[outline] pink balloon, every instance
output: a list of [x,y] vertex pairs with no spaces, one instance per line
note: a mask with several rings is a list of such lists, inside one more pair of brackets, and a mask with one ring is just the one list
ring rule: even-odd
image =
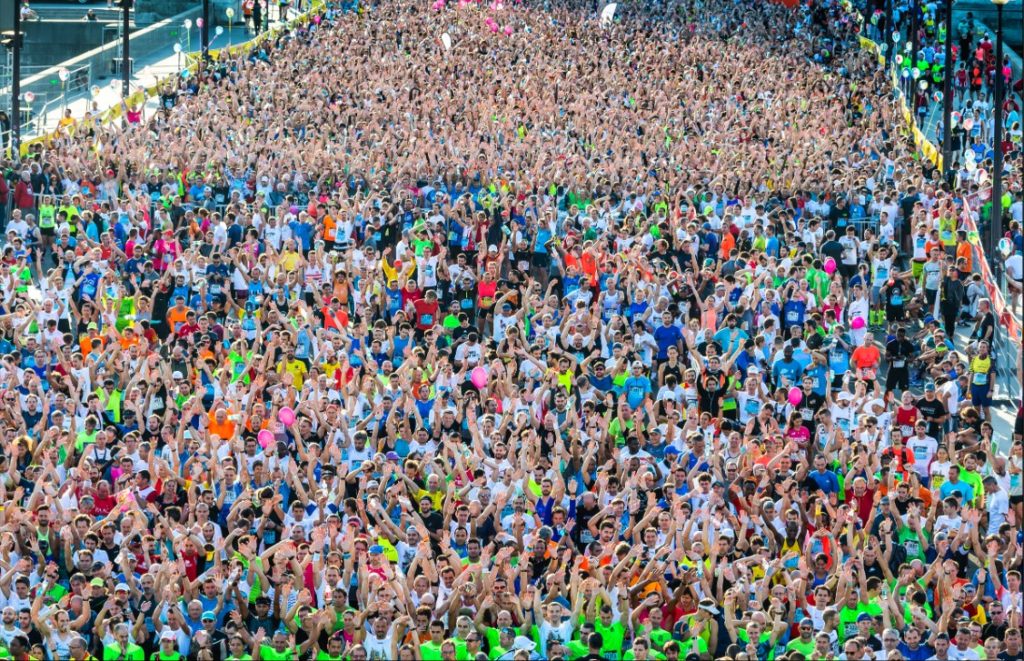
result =
[[851,328],[855,330],[861,329],[865,327],[865,320],[861,317],[855,317],[851,322]]
[[278,414],[278,418],[281,423],[287,426],[294,424],[296,417],[295,412],[290,407],[282,407]]
[[499,31],[499,27],[497,24],[493,23],[489,25],[489,27],[492,33],[496,33]]
[[791,405],[796,406],[802,402],[803,398],[803,394],[800,388],[796,387],[792,387],[788,393],[788,400]]
[[264,429],[259,431],[258,436],[257,436],[260,447],[265,449],[266,447],[274,441],[274,436],[272,432],[266,429]]
[[505,26],[504,30],[504,34],[507,36],[511,36],[513,33],[513,28],[510,26]]
[[470,378],[471,382],[476,388],[481,389],[487,384],[488,376],[486,370],[481,366],[477,366],[471,371]]
[[828,257],[825,262],[823,266],[824,270],[827,274],[831,275],[837,270],[837,266],[834,258]]

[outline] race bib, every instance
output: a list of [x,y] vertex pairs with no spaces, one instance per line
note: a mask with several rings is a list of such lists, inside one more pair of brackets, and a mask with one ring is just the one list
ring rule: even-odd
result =
[[899,359],[901,360],[894,360],[893,363],[893,367],[896,368],[903,368],[905,365],[905,360]]
[[988,381],[988,373],[975,373],[973,381],[974,385],[983,386],[987,385]]

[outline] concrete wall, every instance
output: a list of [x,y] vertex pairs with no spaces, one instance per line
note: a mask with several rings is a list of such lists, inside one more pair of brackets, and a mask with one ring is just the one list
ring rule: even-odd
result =
[[25,21],[22,28],[25,35],[24,48],[22,52],[22,66],[40,66],[49,67],[101,46],[104,27],[104,23],[67,20]]

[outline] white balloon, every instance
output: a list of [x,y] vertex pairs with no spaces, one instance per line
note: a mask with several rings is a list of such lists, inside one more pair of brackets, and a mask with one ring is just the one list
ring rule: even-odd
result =
[[70,74],[69,70],[65,68],[61,68],[58,72],[58,76],[61,82],[65,82],[69,79]]
[[608,3],[603,9],[601,13],[600,24],[601,22],[602,27],[608,27],[612,23],[617,7],[617,3]]
[[180,54],[182,51],[182,47],[180,43],[175,43],[173,47],[173,49],[176,54]]
[[452,46],[452,41],[450,35],[446,32],[441,35],[441,41],[444,46],[445,50],[450,50]]

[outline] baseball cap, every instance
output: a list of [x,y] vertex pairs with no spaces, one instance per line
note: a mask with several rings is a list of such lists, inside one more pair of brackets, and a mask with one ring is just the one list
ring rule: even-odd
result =
[[869,622],[873,621],[872,616],[868,613],[860,613],[857,618],[857,622],[867,621]]
[[119,592],[121,591],[126,592],[130,592],[130,590],[129,586],[125,583],[118,583],[115,588],[115,592]]
[[97,577],[92,579],[89,584],[92,586],[100,587],[104,587],[105,585],[103,579]]
[[216,620],[216,616],[213,611],[204,611],[201,616],[201,620],[206,621],[212,621]]

